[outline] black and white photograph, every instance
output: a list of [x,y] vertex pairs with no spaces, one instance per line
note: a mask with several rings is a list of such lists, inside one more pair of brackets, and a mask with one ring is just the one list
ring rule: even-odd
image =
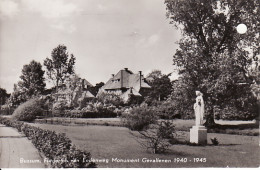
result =
[[260,110],[260,0],[254,0],[0,0],[0,169],[21,168],[71,168],[75,169],[84,168],[260,168],[259,118]]

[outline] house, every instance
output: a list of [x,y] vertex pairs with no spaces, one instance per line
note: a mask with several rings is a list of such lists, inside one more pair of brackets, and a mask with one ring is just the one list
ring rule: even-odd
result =
[[67,78],[63,84],[58,87],[58,89],[54,88],[50,89],[47,91],[46,92],[46,96],[48,92],[48,94],[52,94],[52,95],[56,100],[58,102],[64,103],[68,106],[71,106],[87,98],[90,99],[96,97],[89,91],[89,89],[94,86],[85,79],[83,79],[74,75],[73,75],[68,78]]
[[121,96],[121,97],[125,102],[128,101],[130,95],[135,95],[133,96],[140,97],[145,96],[151,87],[148,85],[143,76],[141,71],[140,70],[138,74],[135,74],[127,68],[123,69],[125,70],[120,70],[116,75],[112,74],[112,76],[102,88],[100,89],[99,93],[104,92],[109,93],[113,93]]

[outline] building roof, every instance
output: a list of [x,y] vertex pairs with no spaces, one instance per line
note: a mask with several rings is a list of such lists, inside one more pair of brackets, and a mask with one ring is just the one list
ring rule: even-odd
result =
[[118,89],[127,88],[125,89],[133,88],[137,91],[141,90],[140,89],[140,78],[141,80],[141,88],[151,88],[144,80],[144,79],[143,75],[137,74],[133,74],[133,72],[127,69],[123,70],[120,70],[116,75],[109,79],[107,83],[103,86],[103,89],[108,90],[114,90]]
[[81,79],[84,86],[86,86],[93,87],[93,86],[90,82],[85,79]]
[[85,91],[82,93],[82,97],[85,98],[94,98],[95,96],[89,91]]

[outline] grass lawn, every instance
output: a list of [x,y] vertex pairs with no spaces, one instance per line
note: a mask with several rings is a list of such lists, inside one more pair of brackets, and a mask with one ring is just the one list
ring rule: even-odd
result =
[[[208,129],[209,134],[210,133],[217,133],[232,134],[245,135],[254,136],[258,136],[259,134],[259,125],[254,122],[256,121],[231,121],[215,120],[215,121],[218,125],[218,127],[214,129]],[[38,119],[34,122],[39,123],[61,124],[66,124],[66,125],[70,124],[75,125],[75,124],[80,125],[93,125],[114,126],[120,126],[122,127],[123,125],[119,118],[69,118],[53,117],[55,118],[50,118]],[[172,120],[175,126],[176,130],[183,131],[188,131],[189,133],[190,128],[193,126],[195,121],[193,120],[174,119]]]
[[[30,123],[30,124],[44,129],[53,130],[59,133],[65,133],[78,148],[88,151],[92,154],[92,158],[97,159],[108,159],[108,163],[97,163],[99,167],[119,168],[128,167],[136,168],[161,167],[228,167],[259,167],[259,137],[253,136],[232,135],[224,134],[208,133],[208,146],[202,146],[175,145],[171,146],[170,151],[164,154],[151,154],[151,152],[147,151],[143,148],[141,148],[139,144],[130,133],[128,129],[123,127],[103,126],[95,126],[91,125],[87,126],[67,126],[61,125],[39,124]],[[170,163],[151,163],[142,162],[143,158],[154,159],[171,160]],[[112,162],[112,158],[125,159],[139,159],[139,162],[132,163]],[[210,138],[214,137],[217,138],[220,144],[216,146],[211,145]],[[206,158],[206,162],[194,162],[194,158]],[[187,158],[187,162],[176,162],[178,158]],[[187,141],[189,138],[189,133],[184,131]]]

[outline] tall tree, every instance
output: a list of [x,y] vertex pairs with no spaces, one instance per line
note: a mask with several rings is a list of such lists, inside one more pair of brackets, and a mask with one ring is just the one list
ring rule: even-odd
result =
[[[171,19],[171,23],[182,30],[182,38],[179,42],[179,48],[173,57],[174,65],[179,66],[179,72],[184,79],[189,79],[189,87],[203,92],[206,103],[208,115],[206,125],[210,126],[215,124],[214,119],[214,106],[224,107],[227,105],[231,105],[239,109],[245,109],[248,105],[243,105],[250,102],[246,99],[251,98],[250,89],[248,84],[252,82],[248,73],[252,66],[252,60],[257,61],[259,57],[259,27],[258,23],[260,14],[259,11],[259,1],[257,0],[170,0],[166,0],[167,12],[167,16]],[[248,31],[244,34],[237,34],[236,27],[241,23],[247,24]]]
[[44,66],[46,67],[47,71],[48,72],[46,72],[49,79],[53,81],[56,88],[63,83],[68,76],[74,73],[75,58],[73,54],[70,54],[70,58],[67,51],[67,47],[64,45],[58,45],[58,47],[54,48],[51,54],[51,59],[47,58],[44,61]]
[[161,100],[165,100],[171,92],[172,90],[172,86],[170,78],[169,79],[170,74],[166,75],[161,73],[161,71],[159,70],[153,70],[152,72],[147,75],[146,80],[152,88],[148,95],[151,99],[161,101]]
[[18,85],[23,92],[28,96],[28,98],[32,96],[37,95],[42,93],[46,85],[44,81],[44,71],[42,70],[42,66],[40,63],[33,60],[28,64],[23,66],[22,73],[21,77],[20,75],[21,81],[18,82]]
[[10,99],[9,97],[8,103],[10,106],[15,107],[19,106],[21,103],[25,102],[28,98],[28,97],[25,93],[25,92],[21,90],[19,86],[16,84],[14,84],[13,91],[11,94]]
[[7,99],[7,98],[11,95],[7,93],[6,89],[0,87],[0,105],[4,105],[6,103]]

